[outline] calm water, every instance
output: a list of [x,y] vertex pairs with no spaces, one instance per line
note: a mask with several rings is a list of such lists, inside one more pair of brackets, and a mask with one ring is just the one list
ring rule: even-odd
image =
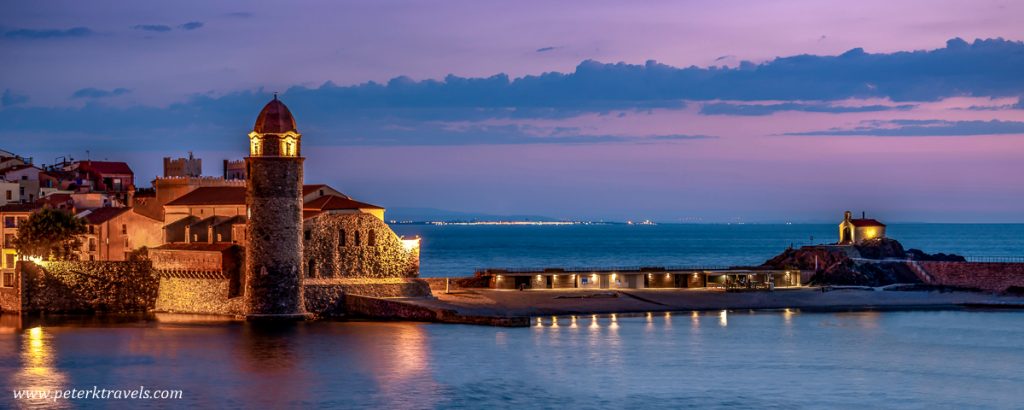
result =
[[660,314],[632,317],[560,318],[556,328],[548,317],[538,327],[514,329],[409,323],[307,323],[283,330],[267,331],[236,323],[208,324],[141,321],[122,323],[24,323],[27,329],[14,329],[16,318],[6,317],[0,331],[0,384],[5,391],[0,407],[28,405],[11,401],[11,388],[125,388],[182,389],[184,399],[170,403],[85,401],[49,403],[53,407],[127,407],[200,406],[206,408],[562,408],[1019,408],[1024,402],[1024,312],[917,311],[913,312],[813,313],[746,311]]
[[[395,225],[395,231],[404,235],[417,234],[422,236],[421,271],[423,277],[466,276],[481,267],[540,267],[587,266],[594,267],[643,266],[720,266],[759,264],[777,254],[792,244],[796,246],[837,241],[837,226],[832,224],[760,225],[663,224],[654,226],[599,225],[543,226],[443,226]],[[1024,256],[1024,224],[893,224],[888,227],[888,236],[899,240],[906,248],[918,248],[930,253],[956,253],[968,256]]]

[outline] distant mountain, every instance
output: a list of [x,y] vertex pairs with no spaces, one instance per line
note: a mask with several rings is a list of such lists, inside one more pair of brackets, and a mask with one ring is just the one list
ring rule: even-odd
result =
[[560,219],[536,215],[502,215],[479,213],[454,211],[431,208],[409,207],[396,207],[387,209],[386,219],[390,220],[418,222],[437,221],[444,221],[448,222],[455,221],[539,221],[543,222],[558,221]]

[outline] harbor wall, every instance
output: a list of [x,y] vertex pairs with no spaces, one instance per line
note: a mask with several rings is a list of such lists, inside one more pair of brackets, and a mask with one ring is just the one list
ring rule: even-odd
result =
[[1009,290],[1024,290],[1024,263],[958,262],[921,261],[917,262],[931,277],[931,284],[938,285],[981,290],[991,292],[1005,292]]
[[157,296],[158,280],[154,275],[149,261],[55,261],[38,264],[31,262],[18,262],[17,274],[20,293],[21,311],[30,312],[70,313],[75,312],[98,312],[121,313],[146,311],[153,308]]

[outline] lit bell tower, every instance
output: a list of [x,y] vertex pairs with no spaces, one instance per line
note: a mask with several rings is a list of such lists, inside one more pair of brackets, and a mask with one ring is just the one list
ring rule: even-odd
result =
[[301,278],[303,246],[302,239],[302,208],[303,158],[301,154],[301,136],[298,132],[294,118],[288,108],[275,97],[261,111],[249,136],[250,154],[246,159],[248,175],[246,200],[248,211],[248,218],[246,230],[244,311],[248,320],[298,320],[305,317]]

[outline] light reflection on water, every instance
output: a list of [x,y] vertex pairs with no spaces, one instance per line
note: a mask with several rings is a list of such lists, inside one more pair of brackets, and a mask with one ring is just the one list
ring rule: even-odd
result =
[[[1024,312],[970,312],[966,311],[811,313],[788,309],[770,312],[726,311],[535,317],[533,327],[516,329],[410,323],[324,322],[272,328],[236,323],[200,323],[184,321],[132,321],[123,323],[61,322],[0,318],[0,383],[5,389],[108,388],[148,387],[185,390],[184,405],[272,408],[307,407],[447,408],[514,407],[817,407],[1013,407],[1023,402],[1024,332],[1020,325]],[[54,406],[83,405],[58,401]]]

